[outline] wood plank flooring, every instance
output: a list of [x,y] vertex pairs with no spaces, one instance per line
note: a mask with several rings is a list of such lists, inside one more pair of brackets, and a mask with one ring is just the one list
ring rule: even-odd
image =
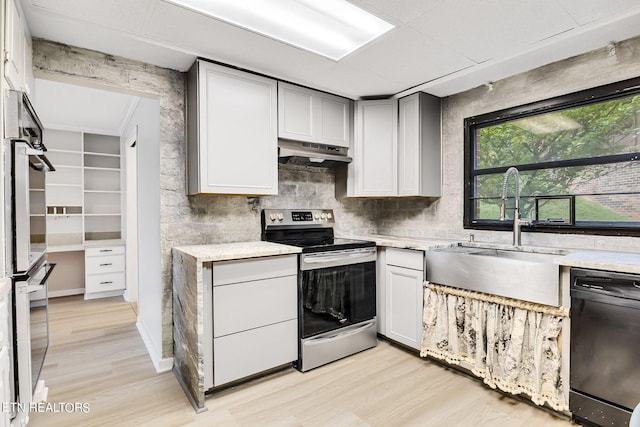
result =
[[87,402],[91,410],[86,413],[31,413],[30,426],[233,426],[272,426],[277,427],[310,426],[490,426],[565,427],[574,425],[569,421],[487,388],[476,381],[383,342],[375,348],[303,374],[291,368],[218,393],[206,400],[207,412],[195,414],[172,372],[156,374],[135,325],[136,317],[130,305],[118,298],[85,301],[79,296],[53,299],[50,303],[51,344],[42,375],[49,389],[48,403]]

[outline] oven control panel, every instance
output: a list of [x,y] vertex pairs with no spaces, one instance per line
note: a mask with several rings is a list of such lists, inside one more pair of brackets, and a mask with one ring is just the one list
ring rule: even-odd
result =
[[318,226],[327,225],[331,225],[335,223],[333,210],[329,209],[266,209],[262,211],[263,218],[263,222],[266,226],[273,225],[288,225],[292,226],[313,225]]

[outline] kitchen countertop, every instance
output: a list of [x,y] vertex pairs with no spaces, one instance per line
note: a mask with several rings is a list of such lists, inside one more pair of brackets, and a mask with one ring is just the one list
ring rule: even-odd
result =
[[607,270],[619,272],[640,274],[640,253],[629,253],[617,252],[597,251],[575,250],[568,255],[556,258],[556,263],[562,266],[585,268],[592,269]]
[[377,246],[391,247],[403,249],[410,249],[427,251],[432,249],[450,247],[458,245],[460,241],[456,240],[452,240],[432,238],[420,238],[402,237],[387,235],[372,234],[370,235],[361,235],[357,236],[341,235],[340,237],[364,240],[375,241]]
[[240,242],[200,245],[194,245],[174,247],[173,250],[178,251],[195,259],[197,263],[207,262],[271,256],[300,253],[301,249],[297,247],[262,241],[253,241],[251,242]]
[[[529,252],[536,252],[554,254],[558,255],[554,262],[561,266],[593,269],[640,274],[640,253],[601,251],[577,249],[528,246],[521,246],[518,250]],[[417,238],[372,234],[370,235],[346,236],[341,237],[375,241],[378,246],[390,247],[428,251],[433,249],[451,247],[458,245],[513,250],[513,246],[504,244],[485,242],[468,242],[460,240],[452,240],[433,238]]]

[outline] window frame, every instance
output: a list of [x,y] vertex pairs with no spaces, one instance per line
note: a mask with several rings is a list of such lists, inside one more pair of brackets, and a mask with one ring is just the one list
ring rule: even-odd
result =
[[[476,220],[472,218],[474,207],[472,201],[473,182],[476,175],[474,168],[474,162],[476,151],[476,144],[475,133],[476,129],[532,116],[574,108],[633,95],[640,95],[640,77],[638,77],[567,94],[501,110],[470,117],[464,119],[464,206],[463,225],[465,229],[507,231],[513,228],[513,220],[500,221],[496,220]],[[640,236],[640,223],[626,226],[611,222],[592,222],[588,227],[583,224],[571,225],[544,225],[522,226],[523,231],[563,234],[604,235],[613,236]],[[634,153],[599,156],[604,164],[613,161],[623,161],[627,157],[625,161],[638,160],[637,156],[632,159]],[[556,164],[564,166],[571,165],[579,166],[585,164],[594,164],[583,159],[549,162],[540,162],[550,168]],[[482,170],[504,174],[509,167],[519,165],[506,165]],[[532,170],[526,166],[519,170]],[[594,160],[598,156],[589,158]]]

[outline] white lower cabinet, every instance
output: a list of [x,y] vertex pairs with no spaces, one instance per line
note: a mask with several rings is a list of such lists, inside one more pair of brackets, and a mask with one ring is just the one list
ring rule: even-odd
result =
[[125,249],[124,245],[116,245],[112,246],[93,247],[85,249],[85,299],[92,299],[118,295],[122,294],[125,288]]
[[420,349],[423,328],[422,324],[423,306],[424,258],[424,251],[390,248],[386,248],[386,257],[384,288],[385,322],[384,335],[393,340],[416,349]]
[[297,298],[297,255],[292,255],[215,262],[212,265],[212,291],[211,295],[212,339],[212,378],[205,378],[205,383],[215,387],[290,363],[297,359],[298,343]]

